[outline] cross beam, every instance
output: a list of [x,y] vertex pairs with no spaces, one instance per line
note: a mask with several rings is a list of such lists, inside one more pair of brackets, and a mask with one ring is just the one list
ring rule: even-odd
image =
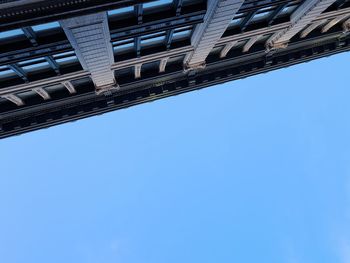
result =
[[60,23],[66,34],[68,39],[73,47],[78,58],[83,68],[91,73],[91,77],[95,85],[96,91],[98,94],[108,90],[118,88],[118,86],[115,80],[114,73],[111,69],[111,65],[114,63],[114,58],[113,49],[111,43],[110,33],[108,23],[107,13],[104,12],[61,20]]
[[190,54],[185,62],[185,70],[191,70],[205,67],[205,61],[207,57],[217,42],[221,37],[232,20],[234,16],[241,6],[245,0],[208,0],[208,9],[203,23],[197,26],[193,34],[191,39],[191,43],[194,47],[194,52]]

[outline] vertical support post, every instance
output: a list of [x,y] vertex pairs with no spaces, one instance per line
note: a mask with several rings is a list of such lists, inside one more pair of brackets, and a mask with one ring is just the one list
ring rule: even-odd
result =
[[136,64],[134,67],[134,73],[135,79],[137,79],[141,78],[141,72],[142,64]]
[[51,99],[51,98],[48,92],[42,88],[40,87],[38,88],[34,88],[33,91],[37,93],[39,95],[45,100],[47,100]]

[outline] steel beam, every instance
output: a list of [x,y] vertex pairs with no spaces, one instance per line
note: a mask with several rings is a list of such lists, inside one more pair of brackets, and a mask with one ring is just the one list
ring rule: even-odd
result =
[[171,29],[167,31],[165,42],[166,44],[166,49],[169,50],[171,46],[172,41],[174,32],[174,29]]
[[288,2],[283,4],[282,4],[277,7],[270,16],[268,20],[269,22],[268,21],[268,26],[271,26],[280,13],[289,3]]
[[144,22],[140,24],[129,26],[123,21],[117,22],[126,25],[121,28],[113,28],[113,21],[112,21],[110,30],[111,32],[111,37],[112,41],[114,41],[136,37],[144,35],[146,33],[152,33],[164,31],[172,29],[191,25],[195,25],[199,23],[202,23],[205,15],[205,10],[201,10],[193,12],[158,20],[152,21]]
[[142,4],[138,4],[134,6],[134,11],[137,18],[137,20],[138,24],[142,24],[143,20],[143,6]]
[[44,89],[40,87],[41,88],[34,88],[33,91],[37,93],[39,95],[45,100],[47,100],[51,99],[51,98],[48,92]]
[[29,83],[6,87],[0,89],[0,96],[1,96],[14,93],[27,91],[39,87],[43,87],[60,84],[61,83],[67,81],[84,78],[90,76],[90,73],[85,71],[79,71],[77,72],[63,75],[42,80],[34,81]]
[[167,58],[163,58],[160,60],[159,71],[161,73],[165,72],[165,70],[169,57],[165,57]]
[[20,61],[27,60],[38,57],[43,57],[48,56],[59,53],[73,50],[69,41],[65,40],[63,41],[55,42],[48,44],[35,46],[27,48],[19,49],[12,51],[4,53],[0,53],[0,65],[6,65],[16,63]]
[[234,41],[232,41],[226,44],[223,48],[220,53],[220,58],[222,58],[226,57],[228,53],[233,47],[237,45],[238,41],[236,40]]
[[6,99],[10,101],[18,106],[23,106],[25,104],[23,100],[16,95],[12,94],[8,94],[6,95],[2,95],[1,97]]
[[[15,63],[19,61],[26,60],[37,57],[42,57],[72,50],[72,48],[68,40],[64,40],[48,44],[27,48],[5,53],[0,53],[0,65],[6,65]],[[288,22],[280,24],[271,26],[272,27],[254,30],[240,34],[237,34],[220,39],[219,42],[220,44],[225,42],[232,41],[236,39],[242,39],[251,37],[253,34],[270,33],[287,28],[291,24]],[[128,30],[124,32],[124,33],[128,33],[131,29],[132,34],[140,35],[144,33],[145,27],[151,26],[151,30],[155,30],[156,27],[161,26],[160,30],[161,29],[166,28],[166,24],[168,24],[163,21],[158,22],[158,24],[154,24],[154,29],[153,26],[153,21],[151,24],[147,23],[133,29],[127,28]],[[350,8],[345,8],[339,10],[323,13],[315,20],[330,19],[334,19],[339,16],[345,15],[350,15]],[[182,14],[179,18],[178,22],[187,21],[193,17],[193,16],[185,18]],[[115,33],[118,38],[123,36],[123,34],[123,30],[117,33]],[[175,27],[181,24],[174,24]]]
[[137,79],[141,78],[141,74],[142,64],[136,64],[134,67],[134,75],[135,79]]
[[207,13],[204,20],[206,20],[202,24],[197,26],[191,38],[191,42],[194,47],[194,52],[188,57],[188,61],[185,62],[185,70],[191,70],[205,67],[205,61],[207,57],[217,42],[221,37],[232,20],[234,16],[244,2],[243,0],[209,0]]
[[[229,36],[222,37],[217,43],[218,44],[225,44],[232,41],[239,40],[243,40],[251,37],[257,35],[262,35],[274,33],[278,33],[281,31],[286,30],[293,24],[290,22],[283,22],[285,23],[276,24],[269,27],[266,27],[241,33],[242,34],[236,34]],[[323,13],[317,17],[314,21],[318,21],[326,19],[333,19],[339,16],[344,15],[349,15],[350,17],[350,8],[344,8],[346,9],[342,9],[334,11]]]
[[334,26],[343,20],[344,20],[349,17],[349,14],[344,14],[346,15],[342,15],[335,18],[329,21],[322,29],[322,33],[324,33],[331,29]]
[[193,51],[193,47],[189,46],[185,46],[185,47],[174,49],[168,51],[164,51],[148,55],[142,56],[139,58],[135,58],[127,60],[122,61],[118,61],[118,62],[113,64],[112,67],[113,70],[117,70],[128,67],[133,67],[134,65],[142,63],[143,64],[154,61],[161,60],[162,58],[180,56],[184,54],[188,54],[189,52]]
[[181,13],[182,6],[183,2],[183,0],[174,0],[174,6],[176,14],[176,16],[179,16]]
[[253,18],[257,12],[259,10],[255,10],[255,11],[250,12],[244,19],[242,23],[241,24],[241,31],[245,31],[247,27],[250,23]]
[[[37,87],[42,87],[59,84],[61,83],[68,89],[71,94],[75,93],[73,89],[75,88],[70,86],[70,81],[81,78],[90,76],[90,73],[86,71],[77,71],[79,72],[71,73],[67,74],[42,80],[32,82],[25,84],[7,87],[0,90],[0,95],[10,94],[16,92],[22,92],[30,90]],[[128,60],[121,61],[112,65],[112,70],[116,70],[121,69],[127,67],[132,67],[137,64],[141,64],[164,59],[189,53],[194,49],[190,46],[186,46],[184,47],[170,50],[140,57]]]
[[303,38],[304,38],[309,34],[315,29],[324,24],[328,21],[326,20],[319,20],[321,21],[316,21],[307,27],[300,33],[300,37]]
[[105,0],[101,1],[91,0],[45,0],[40,1],[32,0],[23,0],[19,1],[16,1],[12,3],[2,4],[0,7],[1,10],[0,15],[0,31],[5,31],[20,27],[32,26],[38,24],[52,22],[62,19],[71,18],[78,16],[88,15],[92,13],[103,12],[108,10],[115,9],[142,3],[149,2],[153,0]]
[[11,64],[7,66],[14,71],[22,80],[23,78],[23,81],[28,82],[28,78],[27,75],[22,68],[21,68],[15,64]]
[[134,46],[136,51],[137,57],[140,57],[141,55],[141,37],[136,37],[134,41]]
[[76,90],[73,84],[69,81],[64,81],[66,82],[62,82],[62,83],[69,92],[71,94],[75,94],[76,92]]
[[267,50],[282,48],[286,47],[291,38],[297,34],[313,21],[336,0],[307,0],[297,8],[293,13],[291,17],[291,25],[286,29],[282,30],[273,36],[266,45]]
[[31,27],[23,27],[22,30],[27,38],[28,38],[33,46],[37,46],[38,45],[36,33],[34,31]]
[[[131,66],[136,63],[147,61],[149,62],[162,59],[161,58],[169,56],[166,51],[165,53],[160,52],[158,53],[142,57],[135,59],[127,60],[123,61],[113,64],[113,69],[119,69],[124,67]],[[223,44],[227,43],[233,39],[246,39],[258,34],[261,34],[261,32],[272,32],[277,30],[280,28],[288,27],[290,23],[282,23],[284,24],[277,25],[267,29],[255,30],[234,36],[231,36],[220,39],[218,43],[223,43]],[[326,17],[331,18],[340,14],[344,14],[346,12],[350,13],[349,8],[345,10],[341,10],[328,12],[320,15],[315,21],[319,21],[319,19]],[[186,47],[186,50],[177,50],[174,53],[172,50],[168,51],[173,53],[170,54],[174,56],[184,54],[189,54],[190,47]],[[20,86],[25,90],[31,85],[25,84]],[[14,87],[9,87],[9,90],[14,90],[11,88],[19,88],[16,86]],[[47,80],[44,80],[43,83],[47,83]],[[8,91],[8,88],[3,89]]]
[[54,60],[52,56],[46,56],[45,58],[46,60],[54,71],[55,71],[57,75],[58,75],[62,74],[60,72],[60,67],[56,61]]
[[248,52],[253,45],[260,39],[264,36],[262,35],[259,35],[255,36],[249,39],[247,42],[244,46],[242,52],[244,53]]
[[[111,94],[113,103],[107,103],[112,100],[103,96],[97,96],[91,93],[78,96],[71,97],[66,100],[56,101],[3,114],[0,117],[0,126],[2,129],[0,132],[0,139],[13,135],[22,133],[95,115],[136,105],[142,103],[149,102],[166,97],[176,95],[187,92],[238,79],[300,63],[350,50],[349,42],[347,41],[346,46],[342,47],[335,45],[336,37],[331,41],[322,42],[323,36],[315,43],[313,39],[300,41],[305,43],[296,49],[293,42],[287,48],[280,53],[276,52],[274,55],[274,62],[271,66],[264,63],[265,57],[264,55],[253,60],[251,56],[246,56],[245,63],[237,63],[236,57],[230,58],[224,63],[219,62],[208,63],[208,67],[194,78],[194,85],[190,86],[188,78],[177,78],[171,82],[163,82],[158,85],[151,84],[143,85],[139,81],[140,88],[121,93],[115,93]],[[29,126],[21,124],[28,123],[29,120],[38,118],[42,120],[40,123],[34,123]],[[62,116],[54,121],[52,116]],[[323,53],[318,51],[323,49]],[[312,47],[309,45],[313,43]]]
[[99,93],[118,87],[114,77],[114,73],[111,69],[111,66],[114,62],[114,56],[110,38],[110,33],[109,31],[107,14],[105,12],[62,20],[60,21],[61,25],[65,32],[69,41],[73,47],[78,58],[83,68],[91,73],[91,77],[95,85],[96,92]]

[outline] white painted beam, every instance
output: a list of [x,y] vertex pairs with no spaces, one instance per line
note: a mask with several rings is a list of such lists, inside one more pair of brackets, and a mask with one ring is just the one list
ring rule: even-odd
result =
[[187,52],[185,55],[183,62],[184,69],[186,70],[186,64],[190,58],[193,54],[194,50]]
[[237,45],[238,41],[236,40],[234,41],[232,41],[226,44],[220,52],[220,58],[222,58],[226,57],[228,53],[233,47]]
[[337,24],[348,17],[349,17],[349,14],[347,14],[345,15],[339,16],[329,21],[322,29],[322,33],[324,33],[328,31]]
[[61,20],[60,23],[66,34],[68,39],[72,45],[79,60],[83,68],[91,73],[91,77],[95,85],[96,92],[99,93],[119,87],[116,83],[113,70],[111,68],[114,62],[113,48],[112,48],[109,28],[107,14],[106,12],[102,12],[93,14],[71,18],[65,20]]
[[33,91],[37,93],[39,95],[45,100],[49,100],[51,98],[48,92],[44,89],[40,87],[38,88],[34,88]]
[[221,37],[232,20],[234,16],[241,6],[245,0],[208,0],[208,6],[206,16],[205,14],[204,22],[196,27],[191,39],[191,43],[194,48],[194,52],[188,56],[187,61],[185,61],[185,70],[189,70],[201,68],[205,67],[205,61],[207,57],[217,42]]
[[318,17],[325,10],[333,3],[337,0],[307,0],[297,8],[293,13],[291,17],[291,24],[285,29],[280,31],[271,38],[266,44],[267,51],[268,50],[282,48],[287,46],[291,38],[297,34]]
[[25,104],[23,100],[16,95],[14,94],[9,94],[5,95],[2,95],[2,97],[10,101],[18,106],[23,106]]
[[321,21],[317,21],[313,23],[307,27],[301,32],[300,36],[301,38],[305,38],[308,35],[314,30],[323,24],[327,22],[327,20],[319,20]]
[[141,72],[142,64],[136,64],[134,67],[134,75],[135,79],[137,79],[141,78]]
[[69,92],[71,94],[75,94],[76,92],[76,90],[72,83],[70,81],[66,81],[62,83]]
[[244,44],[243,51],[244,53],[248,52],[253,45],[260,39],[264,36],[262,35],[256,35],[258,36],[254,36],[249,39],[245,45]]
[[163,58],[160,60],[159,69],[159,73],[161,73],[165,72],[165,70],[169,57],[165,57],[167,58]]

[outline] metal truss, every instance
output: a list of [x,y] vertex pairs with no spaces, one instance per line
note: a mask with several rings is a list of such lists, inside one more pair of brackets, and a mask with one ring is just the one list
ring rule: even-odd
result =
[[[253,52],[237,59],[237,54],[233,53],[226,57],[223,62],[219,57],[209,57],[207,67],[193,76],[179,72],[175,72],[166,77],[158,78],[156,83],[154,80],[146,80],[138,83],[132,84],[123,91],[98,96],[93,93],[89,93],[64,100],[57,101],[50,104],[46,104],[39,107],[30,107],[24,115],[19,111],[8,114],[3,114],[0,119],[1,128],[0,137],[4,137],[58,124],[102,113],[169,96],[233,80],[276,69],[311,60],[317,58],[350,50],[350,39],[347,35],[341,39],[339,32],[330,34],[329,38],[323,38],[319,35],[315,37],[309,37],[303,40],[292,42],[283,52],[275,53],[273,57],[267,57],[263,45],[254,48]],[[304,48],[312,43],[312,47]]]
[[[7,5],[0,13],[0,30],[20,26],[23,33],[15,42],[2,45],[4,52],[0,52],[0,73],[10,69],[16,78],[14,82],[0,82],[0,138],[46,127],[190,91],[276,69],[321,57],[350,50],[350,4],[345,0],[330,0],[316,11],[317,3],[313,0],[300,1],[296,0],[248,0],[241,2],[234,0],[223,0],[197,1],[174,0],[172,4],[162,9],[145,10],[143,4],[150,1],[94,1],[84,0],[87,5],[72,5],[69,15],[66,8],[57,9],[55,20],[60,20],[62,27],[49,32],[50,36],[35,29],[35,23],[55,21],[46,16],[50,10],[35,17],[22,17],[18,13],[19,21],[11,20],[18,15],[13,14],[6,18],[8,10],[27,10],[29,0],[24,0],[22,5]],[[106,16],[105,10],[133,5],[130,14],[115,18]],[[37,60],[48,65],[36,75],[31,72],[32,62]],[[66,64],[65,59],[74,54],[78,57],[78,62]],[[53,0],[55,4],[70,2]],[[238,26],[233,27],[235,20],[239,20]],[[119,89],[111,89],[117,84]],[[275,49],[283,45],[284,49]]]

